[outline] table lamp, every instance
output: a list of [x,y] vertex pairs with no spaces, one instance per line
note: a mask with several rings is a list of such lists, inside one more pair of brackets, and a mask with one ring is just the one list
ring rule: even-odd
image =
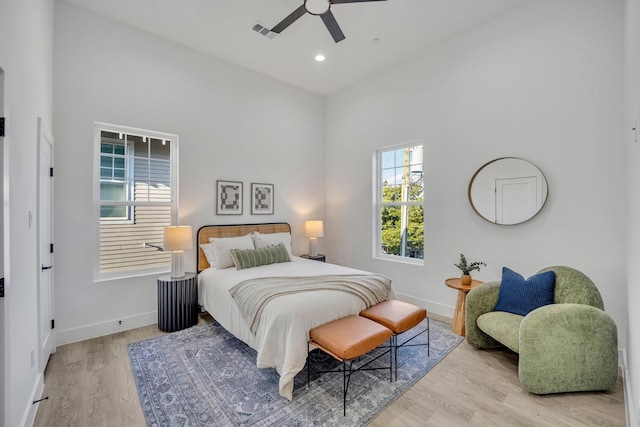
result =
[[305,222],[305,234],[309,239],[309,256],[318,256],[317,247],[317,237],[323,237],[323,220],[310,220]]
[[184,267],[184,250],[193,248],[192,230],[191,226],[166,226],[164,229],[164,240],[163,247],[165,251],[169,251],[172,253],[171,264],[171,278],[181,278],[185,276]]

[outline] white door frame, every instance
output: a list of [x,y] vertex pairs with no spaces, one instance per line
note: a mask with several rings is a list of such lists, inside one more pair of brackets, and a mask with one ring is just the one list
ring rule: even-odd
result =
[[38,229],[37,233],[38,247],[38,351],[39,371],[43,373],[50,356],[55,350],[55,335],[53,331],[54,307],[54,293],[53,254],[52,250],[53,240],[53,178],[52,173],[54,161],[54,138],[43,121],[39,116],[38,121],[38,200],[37,219]]
[[[0,277],[5,278],[5,286],[8,286],[9,246],[9,237],[8,214],[9,207],[8,188],[9,180],[8,155],[5,138],[0,135]],[[5,344],[5,331],[9,331],[9,317],[5,309],[4,298],[0,298],[0,320],[2,323],[0,330],[0,424],[7,425],[8,420],[5,408],[5,399],[9,397],[9,392],[7,382],[8,363],[7,350]],[[0,66],[0,117],[4,117],[4,71]]]

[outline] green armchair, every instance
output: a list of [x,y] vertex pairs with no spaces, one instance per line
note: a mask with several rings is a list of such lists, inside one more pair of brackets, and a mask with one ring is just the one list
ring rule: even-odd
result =
[[564,266],[548,267],[540,272],[552,270],[555,274],[554,303],[533,310],[525,316],[493,310],[498,300],[500,281],[488,282],[473,289],[468,293],[466,301],[466,339],[469,344],[478,348],[489,348],[503,345],[519,354],[518,368],[520,381],[526,390],[535,394],[542,394],[610,389],[616,382],[618,374],[617,328],[613,320],[605,313],[602,298],[594,283],[580,271]]

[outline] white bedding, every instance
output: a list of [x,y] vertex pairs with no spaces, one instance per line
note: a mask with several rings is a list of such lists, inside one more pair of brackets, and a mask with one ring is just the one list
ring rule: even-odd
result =
[[[317,326],[339,318],[358,313],[365,308],[364,302],[358,297],[344,292],[327,290],[292,294],[276,298],[265,306],[257,333],[253,335],[228,290],[236,284],[248,279],[277,276],[305,276],[335,274],[361,274],[366,272],[342,266],[305,259],[293,256],[291,262],[281,263],[240,270],[234,268],[220,269],[209,268],[201,272],[198,278],[199,302],[225,329],[257,351],[257,368],[275,367],[280,376],[279,393],[288,399],[292,400],[293,378],[305,365],[307,354],[308,331]],[[392,290],[390,298],[396,298]]]

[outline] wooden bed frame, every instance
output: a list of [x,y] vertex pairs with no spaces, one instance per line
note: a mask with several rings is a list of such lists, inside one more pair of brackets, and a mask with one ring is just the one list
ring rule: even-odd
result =
[[199,273],[210,266],[202,249],[199,245],[209,243],[209,238],[221,238],[242,236],[254,232],[258,232],[266,234],[273,233],[284,232],[291,233],[291,226],[287,223],[261,223],[257,224],[227,225],[207,225],[200,227],[197,233],[198,252],[197,263],[197,272]]

